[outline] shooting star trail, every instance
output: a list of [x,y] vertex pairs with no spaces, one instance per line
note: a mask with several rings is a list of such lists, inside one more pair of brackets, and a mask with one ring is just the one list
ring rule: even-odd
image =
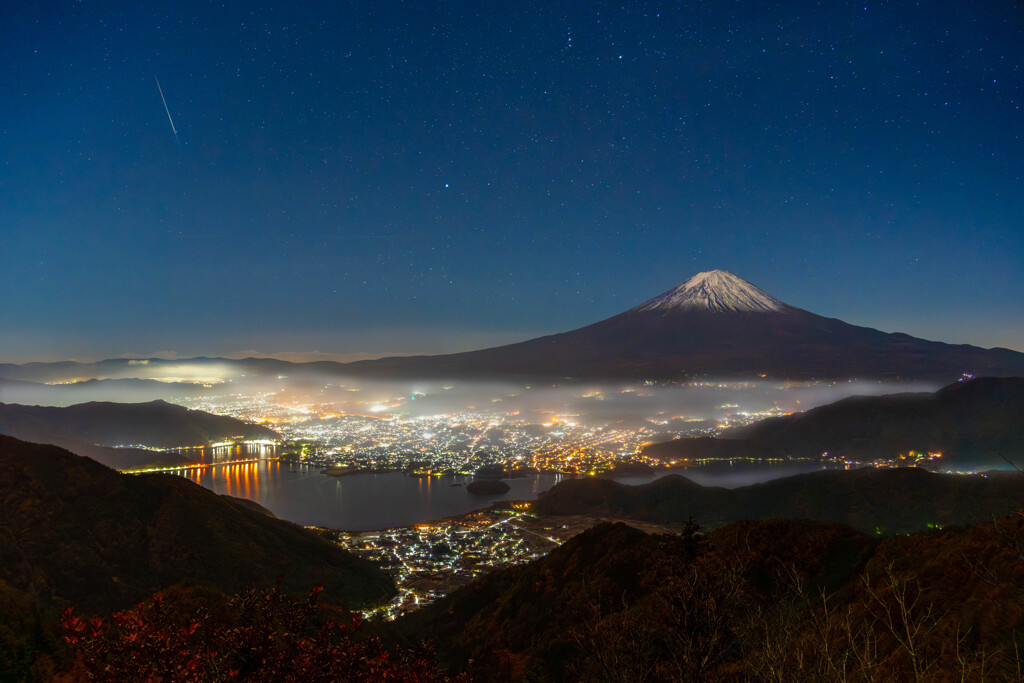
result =
[[180,140],[178,139],[178,135],[172,119],[163,92],[158,79],[154,73],[154,78],[158,87],[159,92],[173,132],[175,137],[176,142],[180,147]]

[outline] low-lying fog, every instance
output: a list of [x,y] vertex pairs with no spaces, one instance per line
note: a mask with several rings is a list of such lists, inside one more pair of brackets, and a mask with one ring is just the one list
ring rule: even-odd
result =
[[[875,395],[907,391],[935,391],[935,385],[868,382],[811,383],[717,381],[682,384],[669,384],[537,385],[458,381],[442,382],[337,382],[331,382],[316,394],[316,399],[346,412],[377,415],[430,416],[463,412],[517,414],[528,421],[547,422],[553,417],[593,425],[619,423],[625,426],[638,422],[672,425],[676,423],[718,418],[737,413],[788,413],[803,410],[855,395]],[[312,398],[307,392],[286,389],[282,394],[300,400]]]
[[44,381],[0,380],[0,402],[48,405],[66,405],[94,400],[132,402],[161,399],[182,404],[232,402],[241,397],[263,395],[273,401],[328,412],[383,416],[431,416],[465,412],[516,415],[529,422],[550,422],[552,418],[569,419],[582,424],[659,425],[670,431],[684,428],[686,423],[720,419],[735,414],[779,414],[804,410],[855,395],[876,395],[900,392],[937,390],[936,384],[869,381],[807,382],[721,380],[681,384],[605,383],[553,385],[458,380],[446,381],[376,381],[310,374],[258,376],[243,374],[229,364],[216,365],[207,361],[193,365],[183,362],[154,366],[146,364],[121,365],[113,378],[82,377],[82,366],[68,370],[71,376],[62,377],[49,367]]

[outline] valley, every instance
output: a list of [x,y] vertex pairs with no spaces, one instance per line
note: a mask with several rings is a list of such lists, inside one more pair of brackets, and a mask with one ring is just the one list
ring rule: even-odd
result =
[[1024,19],[1021,2],[667,2],[660,0],[151,3],[6,2],[0,19],[0,683],[1024,683]]
[[[225,607],[206,628],[220,629],[246,590],[285,601],[315,580],[329,585],[323,610],[362,613],[376,637],[400,654],[417,640],[432,641],[440,656],[423,664],[493,681],[501,665],[523,677],[609,674],[626,666],[579,659],[595,647],[634,658],[633,645],[607,635],[620,620],[645,620],[653,600],[676,600],[645,582],[694,587],[717,600],[732,588],[695,574],[734,564],[748,574],[722,574],[755,597],[767,576],[729,536],[746,527],[761,545],[776,535],[819,547],[803,568],[781,564],[796,583],[838,570],[855,595],[854,573],[892,538],[978,528],[1024,509],[1018,462],[1023,460],[1024,384],[1019,378],[958,376],[944,386],[936,377],[953,374],[948,348],[900,341],[868,329],[853,345],[880,355],[865,378],[850,377],[842,325],[826,330],[826,378],[810,378],[800,344],[822,341],[789,323],[814,319],[728,273],[712,270],[612,320],[637,324],[634,332],[719,367],[699,349],[707,344],[732,347],[730,327],[787,351],[798,363],[779,373],[738,370],[713,380],[644,365],[656,378],[639,380],[604,356],[606,375],[567,377],[514,365],[519,347],[485,350],[501,370],[488,379],[458,370],[449,378],[407,369],[395,378],[393,363],[297,364],[265,359],[38,364],[8,370],[12,378],[0,384],[0,432],[55,445],[0,441],[10,463],[6,499],[19,510],[5,552],[37,578],[28,584],[10,574],[9,619],[47,632],[45,643],[16,646],[60,658],[69,654],[57,643],[55,609],[62,603],[97,612],[119,609],[149,588],[167,587],[187,612],[194,600]],[[537,605],[514,617],[489,613],[494,601],[528,599],[564,561],[568,566],[550,600],[570,602],[558,616]],[[778,615],[754,597],[728,618],[736,632],[759,633],[751,614]],[[97,400],[67,404],[63,397],[102,398],[116,390],[156,392],[161,398],[137,404]],[[41,504],[80,532],[72,539],[25,512]],[[562,624],[545,645],[523,631],[540,619]],[[80,577],[110,573],[114,585],[87,597]],[[990,363],[1006,354],[957,349],[954,362]],[[551,346],[586,356],[583,328]],[[893,377],[885,367],[907,353],[917,356],[908,377]],[[738,641],[715,657],[747,652],[760,667],[767,655]],[[75,558],[67,570],[51,562],[52,548],[63,548]],[[1001,649],[1000,670],[1013,665],[1001,639],[984,641]],[[100,500],[83,499],[82,486],[111,491]],[[25,462],[31,483],[22,491],[16,462]],[[661,654],[654,656],[659,677],[674,671]],[[45,397],[56,405],[24,405],[11,399]],[[615,607],[603,603],[602,590],[622,593]],[[496,636],[490,626],[499,622],[520,635]],[[445,358],[405,361],[454,368]],[[895,670],[898,651],[878,640]],[[644,648],[668,646],[645,631]],[[665,623],[674,639],[691,627]],[[691,606],[690,619],[719,618]],[[569,670],[556,663],[559,651],[570,653]],[[271,571],[280,571],[279,588],[267,588]],[[720,678],[729,669],[695,669]],[[321,590],[312,588],[309,616]],[[120,468],[120,475],[87,458]],[[752,351],[763,360],[776,351]],[[276,547],[291,556],[272,559]]]

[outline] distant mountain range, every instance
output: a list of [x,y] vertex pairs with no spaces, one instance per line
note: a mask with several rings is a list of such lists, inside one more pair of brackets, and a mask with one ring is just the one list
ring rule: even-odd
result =
[[114,379],[94,379],[56,384],[48,384],[42,381],[32,381],[0,377],[0,403],[18,403],[28,405],[71,405],[92,400],[97,401],[144,402],[160,399],[169,400],[194,398],[210,392],[210,387],[190,382],[168,382],[149,379],[128,378]]
[[[212,385],[227,379],[244,377],[263,378],[281,375],[313,376],[337,374],[346,364],[329,361],[297,363],[271,358],[255,358],[233,359],[214,357],[195,357],[186,359],[136,358],[117,358],[91,362],[68,361],[50,362],[34,362],[22,364],[0,363],[0,377],[9,381],[26,382],[52,390],[77,388],[96,380],[120,389],[135,387],[158,388],[158,384],[172,391]],[[17,389],[17,385],[6,386],[0,382],[0,392]]]
[[40,443],[54,444],[119,469],[152,465],[168,465],[183,464],[190,461],[181,456],[156,452],[138,448],[112,448],[116,446],[143,446],[157,448],[202,445],[231,438],[250,439],[278,439],[277,433],[268,428],[229,417],[215,415],[156,400],[148,403],[127,403],[93,402],[64,407],[30,406],[0,403],[0,434]]
[[788,477],[734,489],[701,486],[680,475],[669,475],[642,486],[628,486],[609,479],[587,478],[563,481],[539,496],[532,509],[539,515],[586,515],[667,523],[684,523],[691,517],[701,524],[713,528],[744,519],[808,519],[846,524],[868,534],[881,530],[891,533],[910,533],[924,530],[929,525],[963,525],[979,523],[1024,508],[1024,472],[995,472],[986,477],[934,473],[918,468],[883,469],[865,468],[857,470],[830,470]]
[[179,379],[182,366],[209,368],[213,376],[220,372],[258,376],[332,375],[377,378],[454,378],[477,377],[580,379],[674,379],[730,377],[808,379],[854,378],[954,380],[964,374],[999,376],[1024,375],[1024,353],[923,340],[901,333],[887,333],[822,316],[788,305],[729,272],[715,270],[697,274],[679,286],[625,312],[583,328],[499,347],[446,355],[394,357],[348,363],[319,362],[298,364],[272,359],[250,358],[239,360],[201,358],[171,361],[156,359],[115,359],[92,364],[62,363],[0,364],[0,377],[38,382],[149,377],[160,371],[166,379]]
[[941,453],[943,457],[930,463],[931,467],[951,467],[1002,466],[1008,461],[1024,469],[1024,378],[979,378],[952,384],[934,393],[904,393],[879,396],[852,397],[804,412],[761,421],[747,427],[728,430],[720,437],[688,438],[653,444],[644,449],[643,454],[667,460],[788,457],[817,458],[826,452],[832,457],[864,462],[907,455],[912,451]]

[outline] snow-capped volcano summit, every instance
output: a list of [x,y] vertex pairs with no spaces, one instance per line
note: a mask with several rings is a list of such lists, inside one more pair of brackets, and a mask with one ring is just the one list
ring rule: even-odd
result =
[[504,377],[609,379],[613,378],[652,379],[763,377],[796,379],[871,378],[906,378],[954,380],[964,373],[1009,376],[1024,375],[1024,354],[1004,349],[982,349],[970,346],[945,344],[853,325],[786,304],[739,277],[720,269],[697,274],[678,286],[625,312],[580,328],[504,346],[454,354],[359,361],[343,366],[348,374],[399,377]]
[[662,294],[635,308],[636,311],[704,310],[720,312],[775,312],[787,310],[788,306],[750,283],[726,271],[718,269],[699,273],[677,287]]

